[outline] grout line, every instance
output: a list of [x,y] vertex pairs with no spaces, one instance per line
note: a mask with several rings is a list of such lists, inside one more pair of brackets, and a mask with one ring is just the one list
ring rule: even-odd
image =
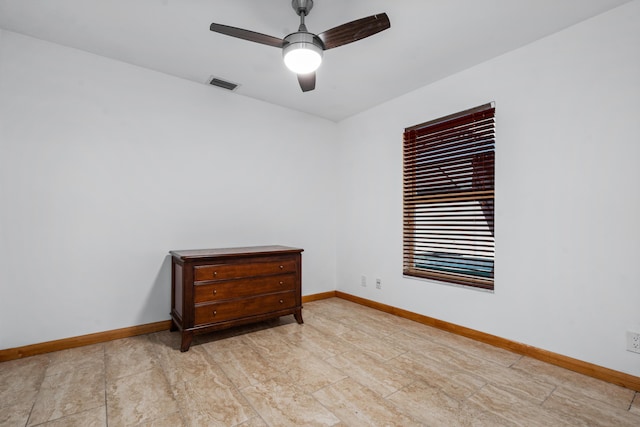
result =
[[635,400],[638,399],[638,403],[640,404],[640,392],[636,392],[632,398],[628,408],[627,410],[630,412],[634,405]]
[[541,407],[543,407],[544,403],[554,394],[557,389],[558,389],[559,385],[554,385],[554,387],[553,389],[548,395],[539,405]]
[[[519,357],[508,366],[506,367],[510,369],[511,369],[526,356],[522,355],[519,355]],[[511,353],[516,354],[518,353],[513,353],[513,352]]]
[[[164,357],[158,352],[156,357],[157,357],[158,364],[166,383],[169,387],[172,397],[175,403],[178,410],[177,412],[179,415],[184,425],[188,425],[186,421],[180,405],[176,396],[175,389],[174,385],[172,385],[168,377]],[[150,339],[152,335],[157,333],[148,334],[148,338],[152,345],[165,345],[161,341],[155,342]],[[172,413],[165,416],[166,417],[170,416]]]
[[103,352],[103,356],[104,378],[104,400],[105,422],[105,426],[108,427],[109,425],[108,409],[107,388],[107,350],[106,345],[102,344]]
[[[261,413],[255,408],[251,401],[247,398],[239,387],[235,383],[221,364],[217,362],[207,349],[207,347],[204,347],[203,350],[208,363],[216,365],[231,385],[253,411],[256,415],[235,425],[240,425],[252,419],[253,418],[257,417],[263,421],[265,425],[269,426],[270,424],[263,418]],[[252,385],[250,382],[246,387],[251,387]]]
[[33,403],[29,412],[29,414],[25,423],[25,426],[29,426],[29,423],[31,419],[33,411],[37,402],[42,389],[42,386],[46,378],[46,372],[49,367],[51,363],[51,359],[50,359],[49,355],[46,355],[47,362],[47,366],[44,369],[36,394],[35,394]]

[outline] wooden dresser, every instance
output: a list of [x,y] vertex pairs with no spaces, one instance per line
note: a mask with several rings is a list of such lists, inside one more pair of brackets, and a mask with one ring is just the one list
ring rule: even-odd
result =
[[171,303],[172,331],[180,330],[182,334],[181,351],[185,352],[189,349],[194,334],[204,333],[291,314],[299,324],[303,323],[301,312],[301,249],[282,246],[260,246],[256,247],[171,251],[172,259],[172,298]]

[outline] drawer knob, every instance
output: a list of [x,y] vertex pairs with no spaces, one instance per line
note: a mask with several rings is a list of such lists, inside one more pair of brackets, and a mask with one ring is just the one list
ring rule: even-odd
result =
[[279,268],[282,269],[284,268],[283,265],[280,265]]
[[215,309],[212,314],[214,315],[212,316],[216,316],[217,315],[217,311]]
[[217,271],[214,271],[213,275],[216,276],[217,276]]
[[283,281],[280,281],[279,284],[282,285],[283,285]]
[[284,299],[281,299],[279,301],[281,305],[284,301],[282,300]]
[[214,289],[213,291],[213,295],[216,295],[217,294],[217,290]]

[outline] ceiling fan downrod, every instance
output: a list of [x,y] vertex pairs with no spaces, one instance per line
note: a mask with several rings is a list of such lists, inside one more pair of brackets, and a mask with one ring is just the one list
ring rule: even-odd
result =
[[313,7],[313,0],[292,0],[292,7],[298,16],[299,15],[303,20],[303,15],[307,17],[309,13]]

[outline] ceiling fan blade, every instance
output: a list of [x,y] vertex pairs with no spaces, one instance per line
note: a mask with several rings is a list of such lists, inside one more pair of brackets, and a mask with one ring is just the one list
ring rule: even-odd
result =
[[316,74],[317,73],[313,72],[312,73],[304,74],[299,74],[297,75],[300,86],[303,92],[305,92],[310,91],[315,89],[316,78]]
[[390,22],[386,13],[381,13],[353,21],[328,30],[317,35],[321,39],[324,44],[325,50],[337,47],[368,37],[386,29],[390,28]]
[[284,40],[279,38],[243,29],[220,24],[213,23],[209,26],[211,31],[250,41],[267,45],[280,48],[284,45]]

